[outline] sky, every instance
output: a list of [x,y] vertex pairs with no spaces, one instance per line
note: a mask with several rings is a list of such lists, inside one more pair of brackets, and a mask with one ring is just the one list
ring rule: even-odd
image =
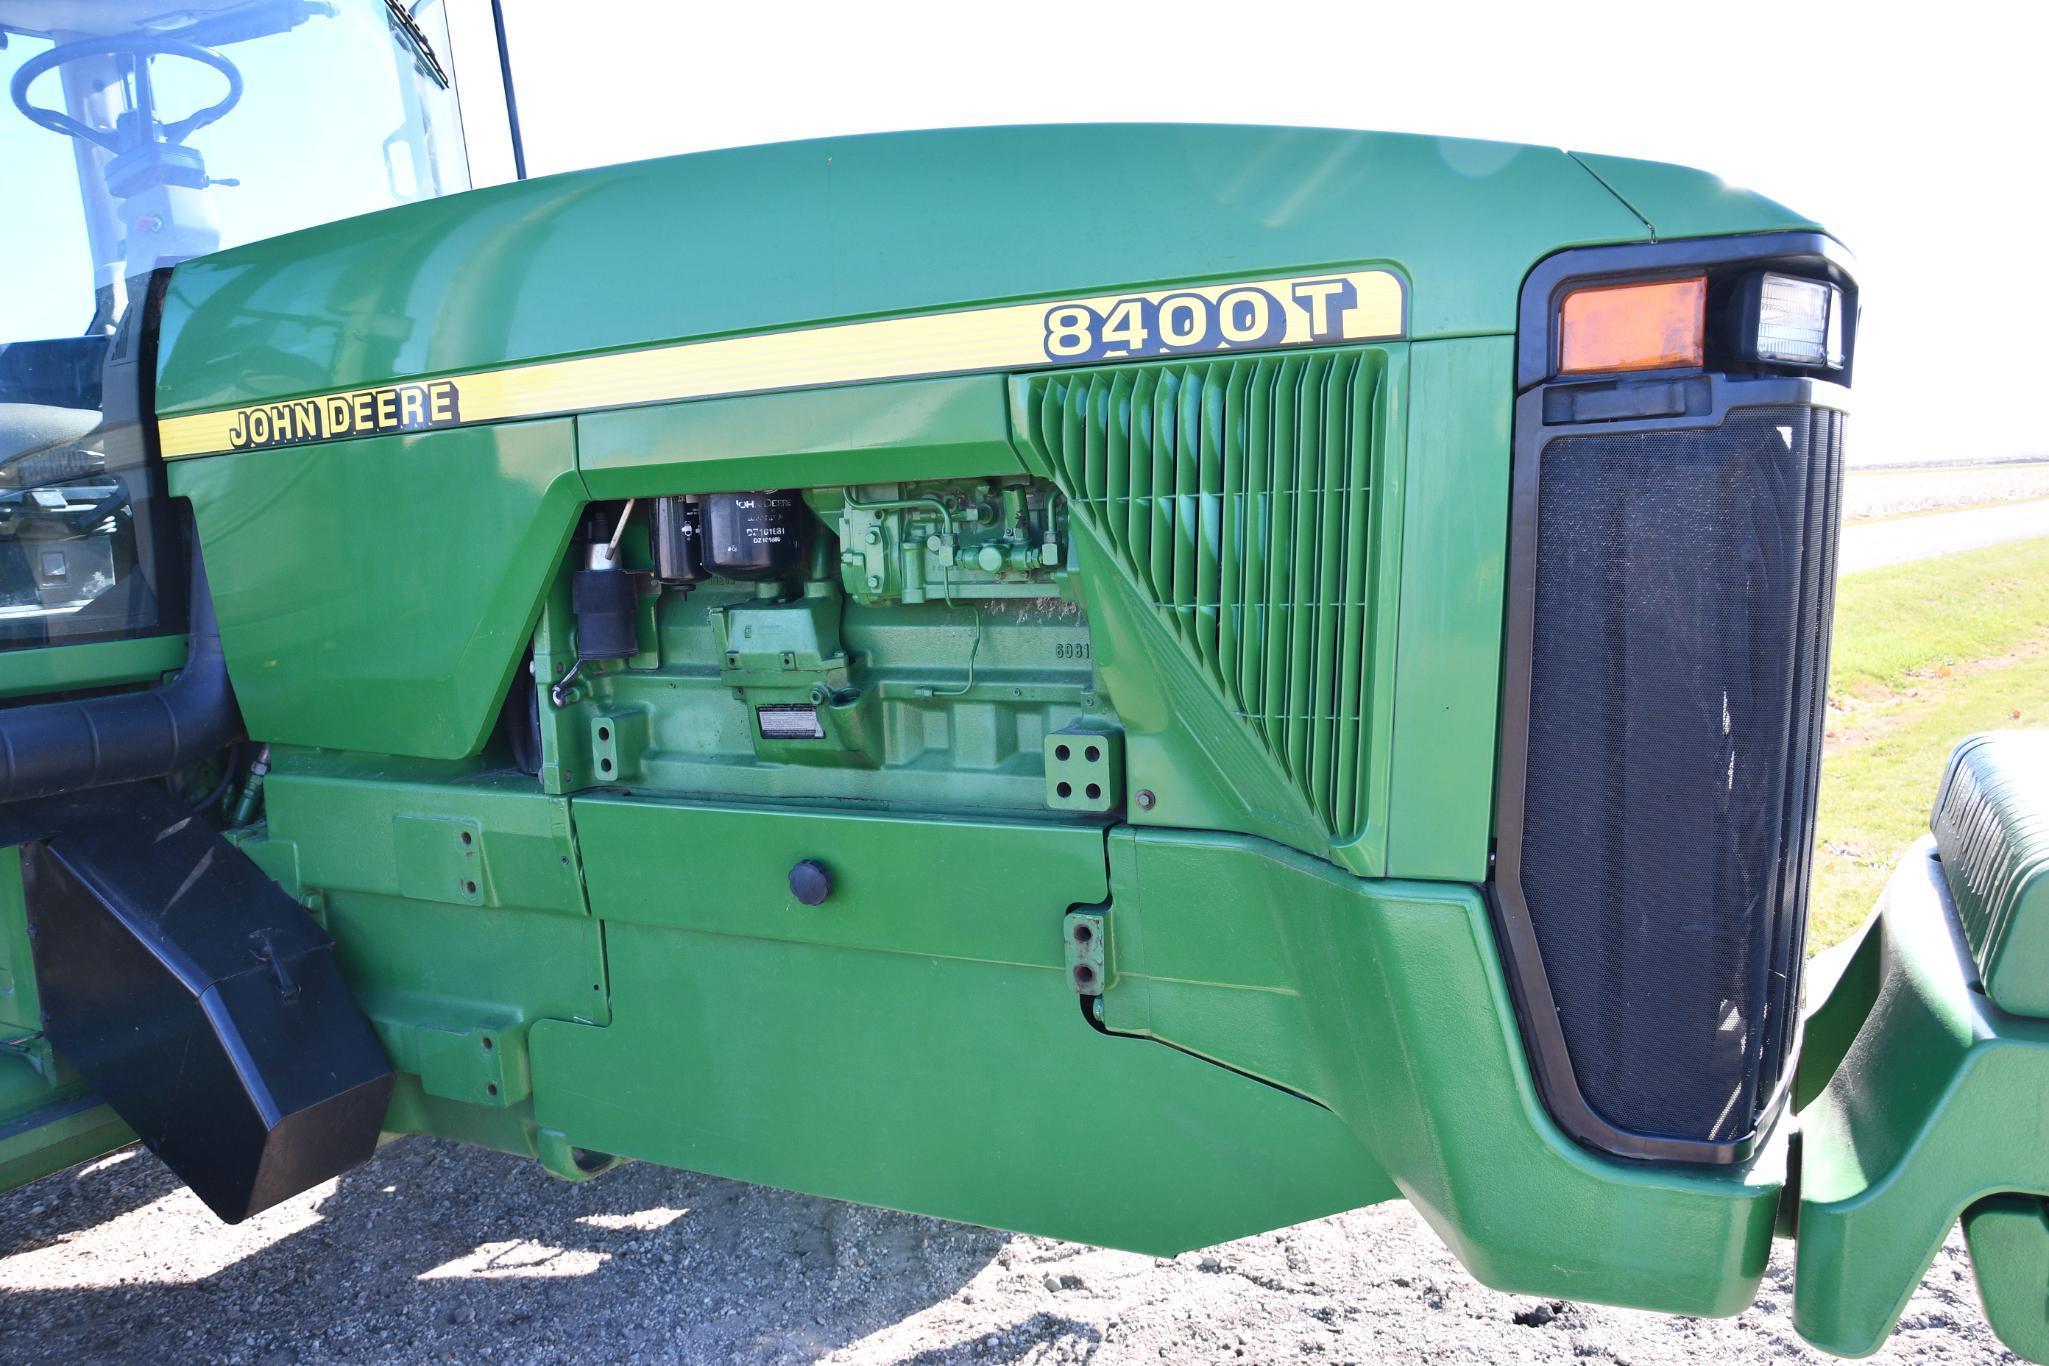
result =
[[1509,140],[1693,164],[1819,220],[1858,257],[1864,310],[1850,456],[1859,462],[2049,455],[2049,406],[2031,401],[2045,383],[2049,294],[2039,243],[2049,228],[2049,112],[2041,66],[2049,45],[2049,4],[1527,5],[1240,3],[921,3],[688,5],[662,0],[503,0],[530,172],[541,173],[679,152],[837,134],[990,123],[1182,120],[1339,126]]

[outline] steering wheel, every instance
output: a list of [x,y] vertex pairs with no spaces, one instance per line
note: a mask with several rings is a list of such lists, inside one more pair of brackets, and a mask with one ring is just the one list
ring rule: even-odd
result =
[[[87,57],[128,55],[182,57],[212,68],[225,78],[228,88],[224,98],[160,129],[163,143],[174,145],[232,110],[243,95],[243,78],[235,65],[224,56],[197,43],[164,35],[136,33],[90,38],[56,46],[22,63],[9,83],[12,102],[25,117],[47,130],[89,141],[117,154],[127,150],[118,131],[92,128],[60,110],[38,106],[28,101],[28,89],[39,76],[67,63]],[[146,77],[138,101],[138,113],[153,118]],[[151,135],[146,127],[141,134],[145,141]]]

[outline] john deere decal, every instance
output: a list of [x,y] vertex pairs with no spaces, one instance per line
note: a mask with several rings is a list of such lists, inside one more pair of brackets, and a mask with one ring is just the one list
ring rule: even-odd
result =
[[456,425],[461,423],[459,388],[454,381],[439,380],[422,383],[406,383],[232,410],[226,436],[229,450],[245,450]]

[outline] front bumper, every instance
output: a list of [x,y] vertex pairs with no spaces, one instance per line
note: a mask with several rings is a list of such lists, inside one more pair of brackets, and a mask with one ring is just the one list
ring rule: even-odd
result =
[[1800,1121],[1794,1325],[1810,1342],[1841,1355],[1862,1356],[1880,1347],[1955,1221],[1964,1218],[1987,1316],[2005,1343],[2031,1360],[2049,1360],[2049,1231],[2039,1197],[2049,1194],[2049,1022],[2005,1014],[1986,997],[1963,934],[1933,839],[1924,839],[1903,858],[1871,920],[1848,952],[1833,988],[1808,1018],[1795,1096]]

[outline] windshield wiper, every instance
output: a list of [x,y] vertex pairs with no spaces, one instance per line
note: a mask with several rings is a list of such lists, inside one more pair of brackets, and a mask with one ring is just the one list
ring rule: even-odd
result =
[[429,73],[442,89],[449,89],[450,79],[426,35],[403,0],[385,0],[388,14],[394,26],[403,32],[419,56],[430,69]]

